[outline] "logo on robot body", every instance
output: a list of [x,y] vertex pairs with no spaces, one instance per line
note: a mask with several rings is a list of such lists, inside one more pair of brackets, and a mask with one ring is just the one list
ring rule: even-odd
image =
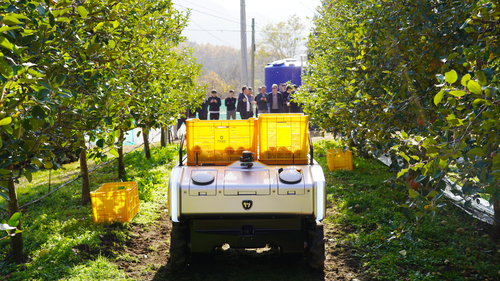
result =
[[243,208],[246,210],[250,210],[250,209],[253,205],[253,204],[252,200],[243,200],[242,203]]

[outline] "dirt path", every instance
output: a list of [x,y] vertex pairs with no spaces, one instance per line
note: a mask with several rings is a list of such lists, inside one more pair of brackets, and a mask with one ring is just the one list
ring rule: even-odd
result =
[[[300,256],[281,256],[278,250],[259,249],[247,250],[235,249],[221,250],[212,255],[195,256],[191,258],[186,273],[176,273],[171,270],[168,258],[169,254],[170,233],[171,225],[166,210],[162,208],[160,219],[150,226],[132,225],[127,242],[120,244],[118,238],[112,234],[113,225],[109,229],[108,234],[103,236],[100,251],[106,254],[120,257],[114,262],[132,278],[139,280],[254,280],[365,280],[359,276],[359,262],[352,257],[350,247],[342,243],[342,237],[346,232],[355,231],[347,227],[341,230],[335,229],[326,222],[325,226],[326,256],[325,269],[321,272],[310,269],[305,260]],[[332,208],[328,207],[328,213],[332,215]]]

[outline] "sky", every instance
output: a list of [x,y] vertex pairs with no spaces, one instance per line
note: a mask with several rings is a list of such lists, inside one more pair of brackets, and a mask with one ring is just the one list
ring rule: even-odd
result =
[[[240,49],[240,0],[174,0],[174,7],[179,10],[183,11],[188,8],[191,9],[190,21],[183,33],[189,40],[200,44],[205,43],[209,43],[213,45],[225,45],[234,47]],[[303,35],[307,37],[310,28],[313,27],[312,19],[316,11],[316,7],[320,5],[321,0],[246,0],[247,44],[248,49],[251,44],[251,28],[252,18],[255,19],[256,43],[260,38],[260,30],[266,25],[270,23],[275,24],[279,22],[286,21],[291,15],[295,14],[300,17],[307,28]]]

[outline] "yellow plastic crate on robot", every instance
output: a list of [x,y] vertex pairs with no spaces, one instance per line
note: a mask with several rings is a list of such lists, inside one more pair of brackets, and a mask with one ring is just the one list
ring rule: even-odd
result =
[[247,120],[210,120],[188,119],[186,123],[187,165],[200,165],[205,164],[226,165],[239,160],[242,155],[243,151],[257,152],[257,139],[256,118],[251,118]]
[[275,164],[279,165],[284,164],[308,164],[308,116],[301,114],[262,114],[258,116],[259,138],[259,161],[269,165]]

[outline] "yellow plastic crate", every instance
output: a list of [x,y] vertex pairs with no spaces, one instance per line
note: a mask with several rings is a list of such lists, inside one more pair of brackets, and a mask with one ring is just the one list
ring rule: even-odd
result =
[[96,190],[90,193],[91,197],[93,217],[95,223],[100,222],[112,221],[116,220],[122,222],[130,222],[135,215],[139,212],[139,205],[138,186],[136,182],[118,182],[114,183],[107,183],[103,184]]
[[[250,118],[247,120],[210,120],[188,119],[186,123],[187,165],[200,165],[206,163],[220,165],[226,165],[239,160],[243,151],[257,152],[257,139],[256,118]],[[198,153],[198,162],[195,160]]]
[[351,170],[353,170],[352,152],[348,150],[347,149],[344,153],[343,149],[330,149],[332,150],[327,150],[327,164],[330,171],[342,169]]
[[259,161],[268,164],[308,164],[308,116],[301,114],[261,114],[258,119],[259,135]]

